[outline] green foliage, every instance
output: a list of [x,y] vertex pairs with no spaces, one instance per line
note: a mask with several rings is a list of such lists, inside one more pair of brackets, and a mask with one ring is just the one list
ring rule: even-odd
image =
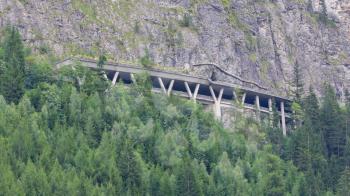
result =
[[343,118],[340,114],[340,108],[337,101],[336,95],[333,88],[326,84],[325,91],[325,95],[321,109],[321,119],[323,130],[324,135],[328,153],[328,158],[335,154],[338,158],[343,153],[345,142],[344,132],[341,121],[342,123]]
[[100,55],[99,58],[97,65],[99,68],[102,68],[105,63],[106,63],[107,59],[108,58],[104,55]]
[[[151,93],[151,80],[145,73],[135,76],[136,83],[127,88],[122,84],[105,92],[94,84],[103,81],[98,72],[87,70],[77,65],[73,65],[74,69],[65,66],[58,74],[57,79],[49,83],[44,81],[26,90],[25,95],[17,105],[9,104],[0,96],[0,160],[0,188],[5,193],[40,195],[94,195],[98,194],[115,195],[233,195],[273,194],[283,192],[291,194],[299,190],[303,177],[301,173],[295,172],[296,168],[257,146],[251,149],[255,142],[249,143],[243,135],[223,128],[212,115],[205,112],[201,106],[176,97],[168,97]],[[267,162],[272,162],[272,168],[264,168]],[[269,161],[263,156],[271,156],[273,160]],[[261,187],[257,193],[253,187]],[[80,77],[81,83],[74,82]],[[259,178],[261,172],[265,178]]]
[[350,192],[350,169],[347,167],[342,173],[342,174],[337,185],[337,189],[336,191],[337,195],[341,196],[345,196],[349,194]]
[[93,4],[86,2],[83,0],[73,0],[72,2],[72,6],[77,10],[78,10],[88,18],[88,20],[95,21],[97,20],[96,10],[93,5]]
[[304,188],[307,195],[315,195],[330,194],[337,190],[345,190],[344,182],[339,182],[344,180],[339,180],[344,172],[346,173],[345,169],[349,162],[350,148],[350,143],[348,142],[347,127],[347,121],[348,117],[347,109],[342,110],[337,101],[337,97],[333,88],[329,85],[325,85],[324,92],[324,96],[320,105],[311,87],[308,95],[301,100],[299,109],[302,109],[302,122],[287,140],[284,146],[285,151],[279,154],[286,159],[292,161],[305,174],[306,182],[308,186]]
[[304,90],[303,89],[304,85],[303,78],[302,69],[298,61],[296,61],[293,67],[293,82],[294,92],[293,90],[294,98],[295,102],[299,104],[301,103],[301,99],[303,94],[304,94]]
[[[18,32],[11,28],[0,51],[0,66],[1,86],[9,81],[4,74],[13,74],[15,69],[21,72],[21,96],[8,96],[1,87],[0,104],[0,194],[9,195],[252,195],[329,195],[333,194],[343,195],[348,193],[349,181],[350,145],[348,122],[350,122],[350,96],[348,92],[345,109],[339,106],[335,92],[329,85],[325,86],[324,96],[320,105],[313,90],[292,107],[297,113],[302,123],[288,138],[283,137],[279,125],[279,114],[274,103],[272,117],[268,126],[262,127],[250,120],[238,117],[234,127],[226,129],[199,105],[173,96],[169,97],[152,93],[151,80],[145,72],[135,76],[135,83],[127,87],[122,84],[112,88],[101,72],[89,70],[76,63],[62,68],[54,74],[49,62],[43,58],[29,54],[25,57]],[[241,101],[241,94],[237,92],[237,102]]]
[[44,44],[45,45],[42,45],[38,48],[39,52],[39,53],[44,54],[48,54],[50,51],[50,47],[48,45]]
[[225,9],[228,9],[230,5],[231,1],[232,0],[221,0],[221,2]]
[[53,72],[51,63],[45,58],[44,58],[31,55],[26,58],[26,65],[27,67],[26,72],[25,87],[28,89],[35,89],[39,84],[44,83],[52,83],[54,80]]
[[4,50],[2,60],[2,74],[0,71],[0,92],[5,98],[8,102],[13,102],[17,103],[24,93],[25,69],[24,49],[20,35],[17,29],[13,27],[8,27],[6,30],[3,46]]
[[151,58],[149,52],[148,48],[147,50],[146,48],[144,56],[141,57],[140,61],[141,65],[143,65],[145,67],[149,67],[153,65],[154,63]]
[[[183,36],[181,31],[179,31],[177,24],[170,21],[165,31],[166,43],[169,49],[171,49],[174,54],[175,54],[175,50],[179,47],[181,47],[183,43]],[[180,25],[182,25],[181,22]],[[191,21],[186,21],[189,22]]]

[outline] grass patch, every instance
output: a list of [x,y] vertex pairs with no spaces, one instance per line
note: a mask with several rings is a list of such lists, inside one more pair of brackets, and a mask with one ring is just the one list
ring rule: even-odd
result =
[[250,61],[256,63],[257,61],[257,54],[256,53],[252,53],[248,55],[250,56],[248,57]]
[[88,3],[86,3],[81,0],[72,0],[72,5],[74,9],[78,10],[82,13],[89,19],[93,20],[93,21],[97,20],[97,14],[95,9],[93,5]]
[[337,26],[336,27],[336,22],[333,20],[332,20],[325,15],[321,13],[309,13],[307,14],[310,20],[314,26],[319,25],[317,24],[322,24],[326,26],[327,27],[332,28],[336,28]]
[[230,7],[231,1],[229,0],[221,0],[221,4],[223,5],[225,9],[228,9]]
[[248,31],[248,27],[243,23],[241,22],[236,13],[237,12],[235,12],[232,10],[230,10],[228,16],[228,20],[230,24],[234,27],[235,27],[244,31]]
[[142,56],[140,60],[140,64],[145,67],[148,68],[155,64],[151,58],[149,52],[148,48],[147,50],[146,48],[144,56]]
[[250,32],[245,31],[245,33],[246,45],[249,51],[255,51],[257,44],[257,39],[253,36],[250,34]]

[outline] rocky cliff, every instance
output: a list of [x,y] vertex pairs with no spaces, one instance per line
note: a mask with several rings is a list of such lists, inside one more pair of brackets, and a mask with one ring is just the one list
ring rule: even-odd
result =
[[[97,56],[102,53],[115,61],[120,61],[137,63],[143,57],[148,57],[156,64],[164,66],[179,67],[201,63],[212,63],[219,65],[221,69],[245,79],[254,81],[280,94],[288,95],[292,89],[291,84],[293,73],[293,68],[296,63],[301,66],[306,89],[310,84],[319,92],[325,80],[330,82],[336,89],[339,96],[344,95],[344,89],[350,87],[350,0],[345,0],[0,0],[0,25],[5,26],[9,24],[16,25],[21,31],[26,42],[41,52],[53,51],[63,58],[72,55]],[[241,83],[230,76],[219,73],[219,80]],[[194,73],[207,75],[206,68],[192,67]]]

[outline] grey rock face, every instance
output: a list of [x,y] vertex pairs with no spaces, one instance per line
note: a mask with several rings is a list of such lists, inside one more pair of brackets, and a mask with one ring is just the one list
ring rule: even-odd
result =
[[[335,87],[340,97],[344,95],[345,89],[350,87],[350,2],[345,0],[161,0],[10,0],[0,0],[0,26],[11,24],[18,26],[28,44],[37,48],[48,47],[61,57],[72,55],[98,56],[102,52],[108,54],[109,58],[118,61],[136,63],[148,52],[154,63],[164,66],[182,68],[187,64],[191,65],[201,63],[213,63],[230,73],[237,75],[245,79],[254,81],[281,95],[289,95],[292,89],[293,66],[297,62],[301,65],[307,90],[311,84],[319,93],[324,82],[329,82]],[[208,75],[208,67],[194,67],[192,74]],[[227,75],[219,73],[218,80],[229,81],[244,85],[239,81]]]

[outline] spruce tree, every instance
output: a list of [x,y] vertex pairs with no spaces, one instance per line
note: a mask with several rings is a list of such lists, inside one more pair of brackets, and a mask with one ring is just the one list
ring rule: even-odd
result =
[[302,71],[300,64],[296,61],[293,68],[293,77],[294,97],[294,101],[300,104],[301,102],[301,98],[304,92],[303,85],[304,87]]
[[302,96],[304,92],[303,87],[304,86],[303,81],[302,71],[299,63],[296,61],[293,67],[293,78],[292,82],[293,92],[292,90],[293,96],[293,102],[291,106],[293,112],[293,116],[292,116],[295,127],[300,125],[302,113],[301,111],[302,105]]
[[316,130],[317,129],[319,128],[320,117],[319,114],[319,103],[316,95],[312,87],[309,88],[309,93],[305,98],[303,101],[304,110],[305,116],[305,118],[309,118],[309,119]]
[[326,152],[326,156],[328,159],[328,175],[325,180],[326,185],[332,189],[334,189],[340,175],[344,168],[344,162],[343,158],[345,151],[345,147],[346,141],[344,124],[345,124],[344,116],[341,111],[339,104],[338,104],[336,95],[334,89],[330,85],[326,85],[324,95],[323,101],[321,109],[321,114],[320,118],[324,140]]
[[337,190],[336,188],[337,195],[342,196],[348,196],[350,193],[350,168],[347,167],[342,173],[342,174],[337,185]]
[[325,158],[323,157],[325,150],[324,138],[321,130],[320,111],[318,100],[312,88],[309,88],[309,93],[305,98],[303,102],[304,108],[304,127],[308,127],[307,128],[310,134],[311,140],[311,144],[310,149],[312,154],[310,155],[321,158]]
[[196,175],[194,172],[194,169],[191,162],[190,163],[190,158],[187,154],[179,166],[176,172],[176,195],[191,196],[200,195],[202,194],[197,180]]
[[350,126],[350,94],[348,90],[346,90],[345,93],[345,101],[346,105],[345,115],[345,138],[346,140],[345,145],[345,149],[344,156],[345,166],[350,168]]
[[[3,49],[1,45],[1,42],[0,45],[0,76],[3,74],[5,67],[4,68],[5,65],[3,57],[4,56],[3,53],[4,53]],[[1,94],[1,90],[0,88],[0,92]]]
[[321,110],[321,119],[320,119],[322,123],[323,133],[325,139],[328,155],[328,156],[335,155],[339,158],[342,154],[344,149],[345,143],[345,134],[343,129],[342,124],[343,119],[341,114],[340,107],[337,101],[336,95],[334,89],[329,85],[325,85],[325,94],[322,105]]
[[21,37],[18,31],[15,27],[8,27],[6,31],[5,39],[3,44],[4,48],[2,72],[0,76],[0,92],[5,98],[8,102],[12,102],[17,103],[24,93],[25,69],[25,62],[23,46],[22,42]]

